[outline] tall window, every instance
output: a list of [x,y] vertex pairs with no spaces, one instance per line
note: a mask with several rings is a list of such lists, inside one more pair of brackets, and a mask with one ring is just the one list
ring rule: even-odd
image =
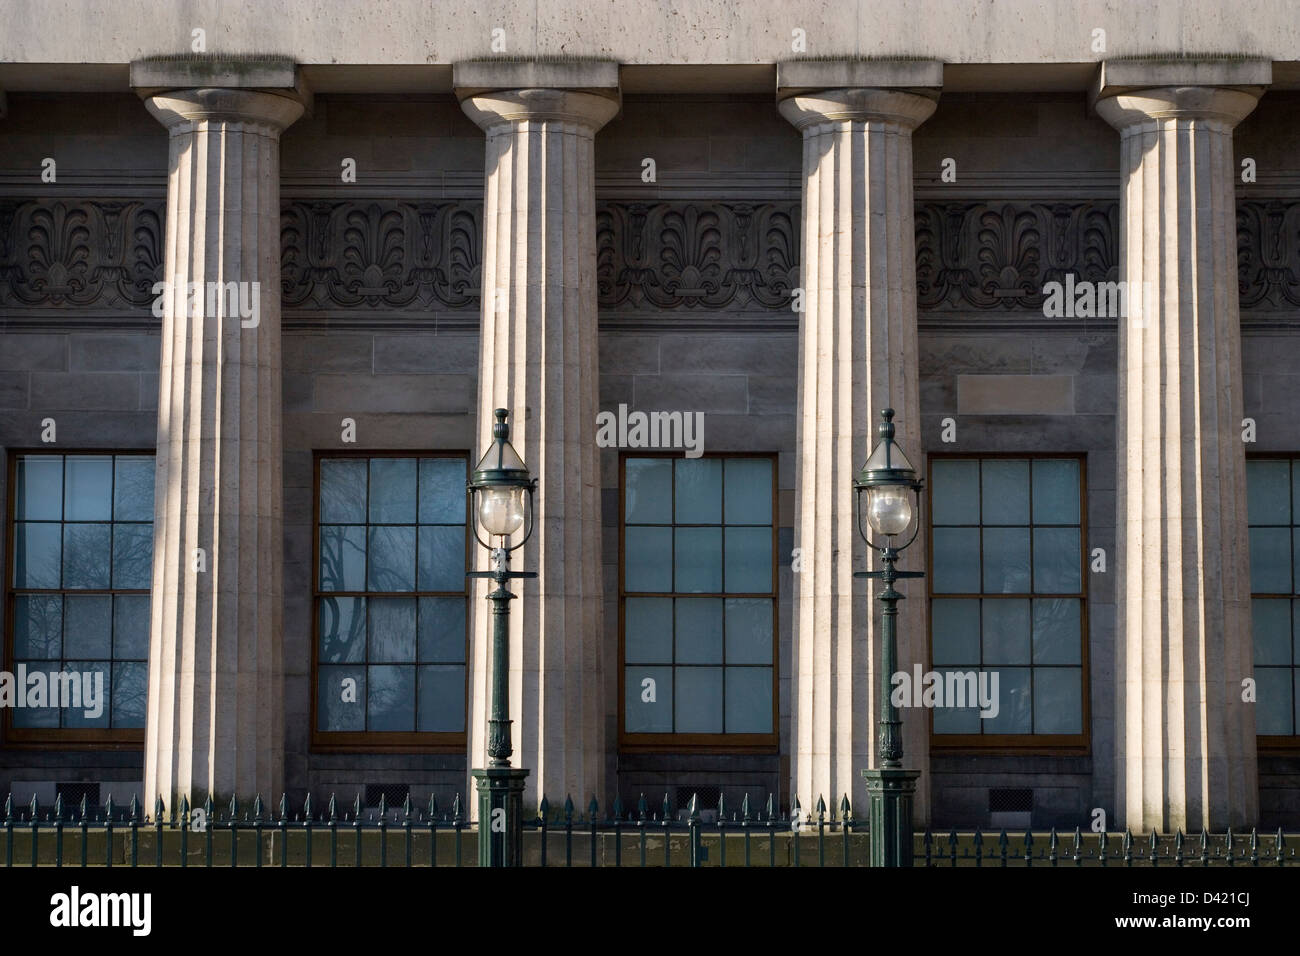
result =
[[1247,461],[1251,583],[1257,734],[1275,738],[1271,743],[1286,745],[1300,742],[1300,459],[1251,459]]
[[776,601],[774,498],[774,457],[697,457],[624,457],[620,599],[622,690],[622,745],[627,748],[670,748],[767,749],[775,747]]
[[315,745],[328,748],[433,750],[463,746],[466,708],[467,589],[466,577],[467,459],[462,455],[395,456],[326,456],[317,458],[318,516],[315,603]]
[[930,590],[931,661],[935,671],[946,676],[949,672],[997,674],[997,716],[981,717],[980,706],[935,707],[932,728],[936,745],[969,746],[1082,747],[1087,745],[1086,616],[1082,503],[1082,459],[1071,457],[1032,458],[932,456],[930,470],[931,557]]
[[[35,741],[78,743],[140,742],[146,714],[154,503],[154,457],[135,454],[34,454],[15,454],[11,467],[12,506],[5,656],[6,671],[27,675],[14,689],[23,700],[5,708],[6,737],[14,742]],[[70,678],[51,679],[52,672],[78,676],[75,685]]]

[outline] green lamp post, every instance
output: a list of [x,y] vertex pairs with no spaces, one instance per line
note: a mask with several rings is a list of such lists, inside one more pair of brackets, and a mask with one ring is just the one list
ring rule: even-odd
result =
[[[496,408],[493,441],[472,474],[467,490],[475,537],[491,554],[492,570],[468,572],[468,578],[491,578],[498,586],[487,596],[492,605],[491,690],[486,769],[472,769],[478,795],[479,866],[488,867],[520,866],[522,862],[522,801],[527,769],[511,767],[511,722],[508,715],[509,602],[515,597],[505,586],[510,578],[536,578],[536,572],[509,570],[510,555],[527,541],[533,529],[533,500],[537,483],[509,441],[508,411]],[[523,528],[523,533],[513,545],[510,539]]]
[[[901,727],[898,710],[891,700],[892,676],[897,669],[896,623],[898,602],[905,597],[892,587],[897,579],[924,577],[923,572],[895,570],[898,554],[914,541],[919,529],[919,498],[923,483],[895,440],[894,409],[885,408],[878,429],[879,440],[855,481],[858,532],[872,549],[879,551],[883,567],[877,571],[855,572],[855,576],[881,580],[884,589],[876,596],[882,603],[882,640],[877,768],[862,771],[870,799],[870,847],[872,867],[910,867],[913,862],[913,797],[918,771],[903,769]],[[864,518],[871,534],[863,527]]]

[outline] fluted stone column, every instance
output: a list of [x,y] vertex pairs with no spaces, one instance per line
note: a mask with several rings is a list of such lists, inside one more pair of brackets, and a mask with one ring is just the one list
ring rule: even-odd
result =
[[[282,789],[284,745],[281,643],[282,488],[281,455],[279,140],[282,130],[302,114],[303,104],[289,97],[250,89],[180,89],[148,97],[145,105],[170,133],[163,321],[157,449],[154,566],[145,767],[146,794],[162,796],[169,811],[182,794],[191,799],[276,798]],[[241,294],[249,315],[231,314]]]
[[[550,87],[479,92],[462,98],[462,108],[486,133],[483,282],[478,411],[480,446],[487,447],[494,407],[511,411],[512,441],[539,482],[534,537],[514,559],[514,569],[537,570],[539,579],[512,582],[508,681],[514,745],[513,766],[529,769],[524,805],[535,807],[542,794],[561,804],[568,793],[582,806],[595,794],[604,802],[605,720],[602,650],[601,487],[595,421],[598,408],[597,307],[595,275],[594,134],[619,111],[616,89],[609,95]],[[472,601],[470,767],[484,765],[489,696],[489,617],[481,580]],[[486,569],[486,552],[477,547],[479,567]]]
[[[805,310],[800,323],[795,525],[795,544],[802,552],[802,570],[794,577],[791,786],[806,811],[820,795],[837,804],[844,793],[864,815],[867,797],[860,771],[876,766],[879,700],[880,614],[876,583],[852,577],[854,571],[877,567],[880,562],[858,535],[852,479],[870,454],[880,409],[894,407],[900,442],[916,467],[923,468],[920,431],[911,132],[935,111],[937,93],[880,88],[848,88],[794,95],[780,102],[780,110],[803,134],[802,262]],[[926,591],[923,580],[898,584],[908,599],[899,605],[898,662],[901,670],[926,661]],[[928,821],[928,713],[915,709],[903,710],[904,767],[922,771],[914,809],[917,823]],[[926,570],[925,534],[921,534],[901,558],[901,569]]]
[[1117,434],[1117,812],[1133,831],[1192,832],[1254,825],[1259,815],[1254,705],[1242,702],[1242,680],[1253,674],[1244,453],[1241,432],[1243,410],[1232,130],[1255,106],[1260,88],[1170,86],[1118,92],[1097,100],[1097,112],[1121,132],[1121,270],[1134,306],[1120,323]]

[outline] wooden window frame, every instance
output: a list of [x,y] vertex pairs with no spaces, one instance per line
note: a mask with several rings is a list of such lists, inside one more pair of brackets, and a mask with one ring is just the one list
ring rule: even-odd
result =
[[[473,617],[470,603],[474,594],[466,577],[463,593],[466,603],[465,662],[465,730],[456,732],[386,731],[323,731],[319,729],[318,699],[319,687],[319,598],[333,596],[370,597],[372,592],[322,592],[319,587],[320,547],[320,464],[323,459],[373,459],[396,458],[414,459],[445,458],[458,459],[464,462],[467,483],[472,463],[469,450],[364,449],[313,450],[311,603],[310,622],[311,661],[310,726],[310,751],[314,753],[439,754],[464,754],[468,745],[468,728],[471,704],[469,640]],[[376,597],[455,597],[455,592],[422,592],[418,588],[409,592],[373,592]],[[470,525],[469,502],[466,494],[465,513],[466,570],[470,570],[474,535]],[[372,527],[367,509],[365,529]],[[359,666],[370,666],[364,659]]]
[[[7,449],[7,486],[5,519],[4,614],[3,669],[11,673],[15,671],[14,640],[14,618],[16,599],[19,593],[92,595],[141,594],[152,596],[152,590],[108,588],[104,589],[37,589],[17,588],[14,583],[16,531],[16,480],[18,459],[25,457],[67,458],[89,456],[113,459],[117,457],[147,457],[157,460],[157,448],[52,448],[45,446]],[[146,728],[22,728],[14,726],[13,708],[0,708],[0,736],[6,749],[56,751],[80,750],[117,751],[143,751]],[[108,691],[110,698],[106,703],[111,716],[112,685],[110,680]],[[156,521],[150,521],[149,526],[156,529]],[[60,526],[68,522],[61,516]],[[61,510],[66,502],[66,496],[61,503]],[[138,525],[145,522],[124,522]],[[110,519],[110,526],[118,523]]]
[[[1300,452],[1252,452],[1246,454],[1247,461],[1283,461],[1288,463],[1290,468],[1288,487],[1291,495],[1291,527],[1293,535],[1300,526],[1296,519],[1300,503],[1295,493],[1295,470],[1300,467]],[[1294,756],[1300,752],[1300,733],[1288,735],[1266,735],[1256,733],[1257,753],[1282,756]],[[1257,594],[1251,589],[1250,596],[1252,613],[1254,599],[1285,599],[1293,602],[1300,601],[1300,592],[1295,589],[1294,567],[1293,569],[1292,583],[1293,593],[1288,594],[1264,592]],[[1292,637],[1292,686],[1294,691],[1295,673],[1300,670],[1300,662],[1296,661],[1294,647],[1295,633]],[[1300,724],[1294,712],[1296,701],[1292,699],[1293,725],[1300,732]],[[1247,515],[1247,535],[1251,527],[1283,527],[1279,525],[1251,525]],[[1254,676],[1253,645],[1252,638],[1251,676]],[[1247,543],[1247,554],[1249,554],[1249,537]]]
[[[1087,482],[1087,453],[1083,452],[932,452],[927,455],[927,491],[933,488],[933,465],[936,460],[1030,460],[1030,520],[1024,527],[1030,531],[1032,572],[1032,529],[1036,527],[1075,527],[1071,525],[1035,525],[1032,519],[1032,460],[1078,460],[1080,487],[1080,591],[1076,594],[1038,594],[1031,591],[1026,594],[999,594],[997,598],[1014,599],[1070,598],[1080,600],[1081,656],[1081,734],[936,734],[933,729],[934,711],[929,707],[928,720],[931,753],[942,756],[981,755],[1014,755],[1075,756],[1091,754],[1091,712],[1088,535]],[[926,671],[933,670],[933,624],[932,603],[934,599],[984,599],[985,593],[935,593],[933,587],[934,525],[931,508],[926,507],[927,560],[926,589],[927,612]],[[983,499],[981,467],[980,514],[976,526],[980,532],[980,552],[982,557],[983,529],[982,503]],[[1033,668],[1031,635],[1031,677]],[[981,628],[981,655],[984,641]],[[981,589],[983,584],[981,556]]]
[[[779,753],[779,649],[780,627],[778,546],[780,524],[778,491],[779,471],[778,452],[724,452],[705,454],[701,458],[762,460],[770,462],[772,471],[771,560],[772,581],[770,594],[760,593],[627,592],[625,585],[626,491],[626,463],[628,459],[655,458],[683,458],[681,451],[627,449],[619,452],[618,636],[617,682],[618,688],[618,744],[620,753],[772,754]],[[640,598],[667,597],[735,598],[758,597],[772,599],[772,729],[770,733],[630,733],[626,731],[625,623],[627,597]],[[676,522],[674,479],[671,528],[716,526]],[[723,682],[725,688],[725,638],[724,634]],[[727,528],[725,520],[715,527]],[[723,500],[725,509],[725,465]],[[725,562],[725,532],[723,558]]]

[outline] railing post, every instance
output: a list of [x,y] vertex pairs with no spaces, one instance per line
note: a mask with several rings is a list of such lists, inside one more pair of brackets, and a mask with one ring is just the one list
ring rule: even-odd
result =
[[107,799],[105,810],[106,814],[105,823],[106,842],[105,855],[105,864],[106,868],[111,868],[113,864],[112,860],[113,850],[113,816],[114,808],[112,794],[109,793]]

